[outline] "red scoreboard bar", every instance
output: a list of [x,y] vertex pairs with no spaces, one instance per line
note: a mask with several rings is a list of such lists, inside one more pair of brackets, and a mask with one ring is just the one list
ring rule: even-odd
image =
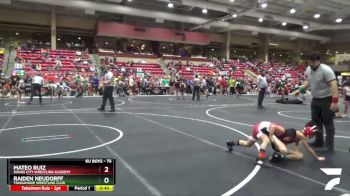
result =
[[115,174],[116,170],[115,165],[115,159],[109,158],[87,158],[83,159],[11,159],[7,161],[7,182],[9,186],[9,190],[13,192],[55,192],[78,191],[113,191],[115,183]]

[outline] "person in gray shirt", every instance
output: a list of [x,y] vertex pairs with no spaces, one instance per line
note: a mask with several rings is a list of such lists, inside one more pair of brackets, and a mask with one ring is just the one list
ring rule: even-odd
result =
[[323,126],[325,127],[326,133],[326,141],[325,139],[326,148],[321,149],[321,151],[332,152],[334,151],[334,133],[335,135],[334,120],[335,114],[338,110],[338,100],[339,94],[335,75],[332,68],[320,62],[321,57],[319,53],[315,52],[308,55],[308,66],[305,72],[306,80],[302,86],[292,94],[297,95],[300,93],[304,93],[306,89],[310,88],[311,92],[313,98],[311,104],[311,113],[312,121],[317,123],[320,131],[315,135],[315,141],[311,145],[315,147],[324,147]]
[[264,108],[262,104],[266,90],[266,89],[268,86],[267,80],[265,76],[265,71],[261,71],[261,73],[257,78],[257,84],[259,88],[258,103],[258,109],[260,109]]
[[200,78],[199,80],[198,75],[195,75],[195,79],[193,81],[193,87],[194,85],[192,100],[194,101],[195,96],[197,93],[197,101],[200,100]]

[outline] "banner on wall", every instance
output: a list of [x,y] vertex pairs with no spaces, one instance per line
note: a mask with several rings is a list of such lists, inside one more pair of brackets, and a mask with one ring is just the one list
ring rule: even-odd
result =
[[350,61],[350,54],[336,54],[335,59],[335,65],[343,64],[344,61]]

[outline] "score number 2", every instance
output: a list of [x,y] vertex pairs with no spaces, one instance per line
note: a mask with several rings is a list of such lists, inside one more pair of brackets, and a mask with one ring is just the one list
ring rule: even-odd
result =
[[[107,184],[111,181],[110,180],[109,177],[105,177],[103,180],[104,183]],[[104,173],[109,173],[110,171],[108,166],[105,166],[104,169]]]

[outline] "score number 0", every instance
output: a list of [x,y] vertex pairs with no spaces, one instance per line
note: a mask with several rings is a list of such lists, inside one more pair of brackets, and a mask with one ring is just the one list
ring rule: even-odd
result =
[[[104,172],[107,173],[109,173],[109,167],[107,166],[104,167]],[[107,184],[109,183],[109,178],[107,177],[104,178],[104,183]]]

